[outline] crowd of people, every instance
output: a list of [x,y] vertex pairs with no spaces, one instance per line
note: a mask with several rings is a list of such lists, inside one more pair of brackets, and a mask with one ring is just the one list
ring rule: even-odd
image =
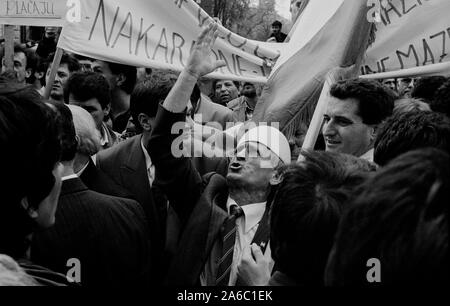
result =
[[[37,50],[14,47],[14,71],[3,69],[0,78],[0,158],[4,161],[0,175],[2,196],[0,202],[0,285],[139,286],[175,285],[182,286],[370,286],[448,283],[448,217],[450,166],[450,79],[442,76],[381,80],[347,79],[331,86],[321,132],[314,150],[301,150],[309,122],[300,122],[299,132],[287,137],[277,128],[251,121],[262,89],[260,85],[230,80],[207,80],[202,77],[225,64],[209,56],[217,35],[217,26],[210,24],[201,33],[182,72],[137,68],[66,53],[62,57],[48,100],[42,97],[48,83],[57,32],[49,27]],[[218,137],[231,138],[232,155],[177,156],[176,151],[188,143],[205,141],[205,129]],[[214,151],[230,152],[230,147],[218,147]],[[185,129],[173,129],[180,122],[184,123]]]

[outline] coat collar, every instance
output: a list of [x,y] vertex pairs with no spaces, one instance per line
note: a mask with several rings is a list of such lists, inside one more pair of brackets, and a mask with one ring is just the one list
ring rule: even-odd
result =
[[61,192],[61,196],[63,196],[69,194],[75,193],[88,190],[88,189],[84,183],[82,182],[80,178],[73,178],[62,182]]
[[129,146],[130,146],[129,156],[125,164],[126,167],[134,171],[136,171],[142,167],[142,163],[144,163],[144,169],[146,169],[145,164],[145,157],[141,147],[141,145],[142,133],[131,138]]

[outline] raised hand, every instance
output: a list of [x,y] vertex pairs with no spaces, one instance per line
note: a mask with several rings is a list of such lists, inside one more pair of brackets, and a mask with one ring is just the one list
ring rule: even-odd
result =
[[210,22],[206,27],[204,27],[194,46],[187,63],[186,67],[186,71],[197,79],[202,76],[212,72],[218,68],[225,66],[225,62],[222,60],[216,61],[211,55],[211,50],[218,36],[218,32],[217,30],[218,26],[217,23]]

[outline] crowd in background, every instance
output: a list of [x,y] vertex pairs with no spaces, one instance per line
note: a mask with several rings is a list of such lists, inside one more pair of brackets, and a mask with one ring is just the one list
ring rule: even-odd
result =
[[[249,285],[287,285],[314,286],[440,284],[448,282],[448,216],[450,165],[450,79],[442,76],[376,80],[350,79],[336,83],[331,88],[322,128],[314,150],[300,150],[310,122],[300,122],[293,135],[285,135],[273,127],[249,125],[262,90],[260,85],[230,80],[209,80],[201,77],[220,65],[207,59],[214,40],[214,27],[204,30],[191,55],[186,69],[182,73],[130,66],[64,53],[47,101],[43,98],[56,46],[58,30],[49,26],[37,47],[14,46],[14,70],[7,71],[3,64],[0,80],[0,158],[3,162],[0,173],[1,189],[0,212],[0,285],[68,285],[99,286],[197,285],[220,286]],[[177,137],[184,135],[197,142],[192,126],[208,126],[212,121],[225,131],[229,122],[243,123],[243,137],[234,136],[232,159],[217,156],[175,157],[172,149]],[[179,121],[189,123],[192,129],[174,134],[171,127]],[[71,258],[79,261],[81,271],[68,273]],[[275,41],[282,41],[281,25],[273,23]],[[373,260],[379,263],[381,274],[370,270]]]

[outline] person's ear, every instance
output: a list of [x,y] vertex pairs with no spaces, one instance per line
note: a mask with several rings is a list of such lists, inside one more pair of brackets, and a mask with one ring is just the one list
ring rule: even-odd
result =
[[271,184],[269,185],[275,186],[279,185],[283,180],[283,178],[282,174],[277,171],[273,171],[272,176],[269,182]]
[[32,74],[32,70],[33,69],[29,68],[27,69],[26,70],[25,77],[26,79],[30,78],[30,77]]
[[38,217],[38,213],[37,210],[36,210],[29,205],[27,197],[23,197],[21,201],[21,206],[26,210],[28,215],[33,219],[36,219]]
[[35,72],[34,75],[35,78],[39,80],[43,78],[44,77],[44,73],[42,72]]
[[379,125],[372,125],[371,128],[370,135],[370,139],[372,144],[374,143],[377,136],[377,134],[379,130]]
[[111,109],[111,105],[109,103],[103,110],[104,115],[106,118],[109,114]]
[[80,145],[80,139],[79,135],[75,135],[75,139],[77,146],[78,149]]
[[126,81],[126,76],[122,73],[120,73],[116,78],[116,82],[117,86],[121,87]]
[[141,113],[138,115],[138,119],[139,123],[143,129],[143,130],[147,131],[151,131],[151,121],[149,116],[143,113]]

